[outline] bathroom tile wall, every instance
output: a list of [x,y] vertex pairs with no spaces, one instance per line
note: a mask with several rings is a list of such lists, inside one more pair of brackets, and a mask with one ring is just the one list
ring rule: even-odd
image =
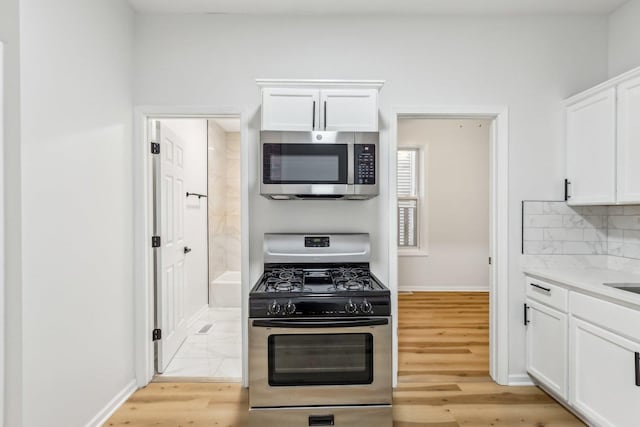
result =
[[214,280],[226,271],[240,271],[240,132],[227,132],[213,121],[209,121],[208,126],[209,135],[208,146],[208,157],[209,171],[208,175],[209,215],[209,275],[210,281]]
[[208,191],[209,213],[209,280],[212,281],[227,270],[226,231],[226,215],[227,205],[226,188],[227,166],[227,147],[225,130],[212,121],[208,121]]
[[227,157],[226,180],[226,215],[225,224],[227,257],[226,262],[227,266],[227,270],[240,271],[240,247],[241,213],[240,196],[241,192],[240,183],[241,178],[240,171],[240,132],[230,132],[226,134],[226,153]]

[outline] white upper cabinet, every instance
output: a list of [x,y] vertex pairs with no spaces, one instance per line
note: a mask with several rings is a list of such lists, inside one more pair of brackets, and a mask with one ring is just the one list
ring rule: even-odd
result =
[[320,95],[322,108],[321,115],[321,130],[332,131],[378,131],[378,103],[377,99],[378,91],[375,89],[364,89],[346,90],[338,89],[336,90],[321,90]]
[[616,203],[616,161],[615,157],[616,135],[616,93],[615,88],[608,88],[576,102],[566,104],[566,142],[567,178],[569,182],[568,201],[569,205],[612,204]]
[[319,90],[298,88],[264,88],[262,94],[262,130],[305,131],[312,131],[318,127],[319,94]]
[[614,204],[640,204],[640,67],[621,75],[571,98],[565,102],[566,179],[570,182],[567,187],[568,205]]
[[618,103],[618,145],[617,149],[618,171],[617,201],[622,204],[640,203],[640,75],[620,84],[617,89]]
[[380,81],[297,80],[260,80],[256,81],[262,88],[262,130],[275,131],[329,131],[378,132],[378,93],[384,82]]

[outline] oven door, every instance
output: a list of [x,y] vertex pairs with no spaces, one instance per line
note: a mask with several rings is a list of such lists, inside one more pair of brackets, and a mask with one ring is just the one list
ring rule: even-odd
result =
[[390,404],[392,399],[391,330],[390,317],[378,318],[324,318],[302,319],[250,319],[249,354],[250,407]]

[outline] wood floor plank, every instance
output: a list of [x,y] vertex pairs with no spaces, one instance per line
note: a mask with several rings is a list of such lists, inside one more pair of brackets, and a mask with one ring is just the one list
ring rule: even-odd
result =
[[[489,377],[489,301],[487,292],[463,292],[457,293],[439,292],[427,293],[399,294],[399,385],[394,391],[394,427],[477,427],[481,426],[512,427],[564,427],[585,426],[582,422],[537,387],[506,387],[495,384]],[[243,427],[247,425],[248,411],[248,392],[237,384],[205,383],[153,383],[134,394],[104,425],[110,427]]]

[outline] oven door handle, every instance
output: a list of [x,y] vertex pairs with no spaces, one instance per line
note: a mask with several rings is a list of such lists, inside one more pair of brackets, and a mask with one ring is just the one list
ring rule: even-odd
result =
[[313,328],[360,327],[386,325],[389,323],[389,319],[385,318],[366,318],[368,319],[340,320],[274,320],[270,319],[260,320],[253,320],[252,324],[254,327],[293,328]]

